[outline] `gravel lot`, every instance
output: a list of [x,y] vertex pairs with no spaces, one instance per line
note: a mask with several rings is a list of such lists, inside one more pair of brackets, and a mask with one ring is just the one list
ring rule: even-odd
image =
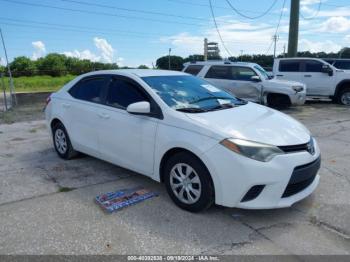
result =
[[[188,213],[178,208],[172,203],[163,186],[147,178],[88,156],[69,161],[63,161],[56,156],[43,120],[25,121],[0,125],[0,254],[350,254],[350,248],[350,109],[327,103],[314,103],[284,111],[300,120],[313,132],[321,147],[323,160],[320,185],[310,197],[288,209],[256,211],[227,208],[216,206],[205,212],[197,214]],[[101,193],[139,185],[160,193],[159,197],[148,200],[113,214],[106,214],[93,202],[94,197]]]

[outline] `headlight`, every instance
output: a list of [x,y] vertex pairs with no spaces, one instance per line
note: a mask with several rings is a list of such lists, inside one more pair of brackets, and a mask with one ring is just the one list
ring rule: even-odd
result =
[[284,152],[276,146],[265,144],[255,142],[246,140],[229,138],[230,139],[225,139],[220,142],[220,144],[224,146],[228,149],[232,151],[255,160],[265,162],[270,161],[273,157],[277,155],[284,154]]
[[305,89],[301,86],[292,86],[292,89],[296,92],[298,93],[299,92],[303,91]]

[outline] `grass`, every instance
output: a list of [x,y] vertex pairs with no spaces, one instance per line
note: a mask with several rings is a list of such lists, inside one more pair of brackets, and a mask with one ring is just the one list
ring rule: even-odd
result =
[[[13,78],[14,82],[15,90],[17,92],[51,92],[56,91],[62,87],[64,85],[71,80],[75,78],[75,76],[73,75],[68,75],[59,77],[43,76],[20,77]],[[5,77],[5,81],[6,90],[9,91],[9,79]],[[0,87],[1,85],[1,81],[0,83]]]

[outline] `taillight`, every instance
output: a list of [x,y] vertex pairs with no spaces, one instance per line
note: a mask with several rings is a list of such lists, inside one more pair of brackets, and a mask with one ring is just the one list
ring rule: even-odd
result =
[[51,100],[51,96],[48,96],[46,100],[46,102],[45,106],[43,110],[44,111],[50,102]]

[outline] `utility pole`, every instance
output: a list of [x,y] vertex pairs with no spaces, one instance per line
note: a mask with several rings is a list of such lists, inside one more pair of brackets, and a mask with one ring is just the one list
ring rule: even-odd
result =
[[169,48],[168,62],[168,69],[171,70],[171,48]]
[[17,101],[16,96],[14,92],[14,85],[11,71],[8,59],[7,52],[4,39],[1,28],[0,29],[0,34],[2,41],[3,46],[5,54],[5,57],[7,65],[8,72],[10,80],[10,88],[11,106],[18,104],[17,103]]
[[275,34],[276,35],[273,35],[272,39],[274,42],[274,51],[273,56],[275,59],[276,55],[276,46],[278,39],[279,41],[279,36]]
[[283,47],[283,57],[286,57],[286,44],[284,44]]
[[300,0],[291,0],[290,17],[289,29],[288,50],[288,57],[294,57],[297,55],[299,26],[299,18]]
[[0,72],[0,77],[2,85],[4,100],[5,111],[9,110],[8,109],[7,102],[6,89],[4,80],[3,75],[3,74],[4,73]]

